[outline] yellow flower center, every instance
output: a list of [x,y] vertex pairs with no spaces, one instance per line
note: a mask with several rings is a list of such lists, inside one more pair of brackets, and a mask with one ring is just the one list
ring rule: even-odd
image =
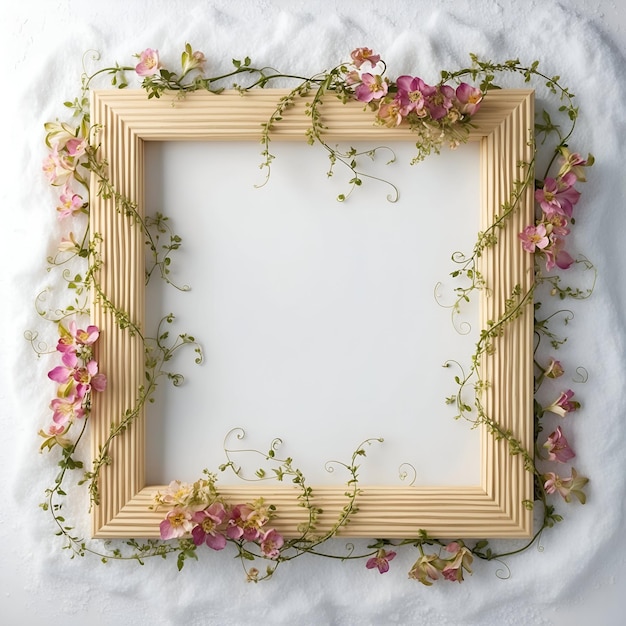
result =
[[169,521],[171,526],[176,527],[182,527],[186,519],[185,515],[181,512],[182,513],[177,513],[169,517]]
[[174,497],[174,498],[178,501],[182,500],[187,494],[187,490],[183,488],[180,489],[175,492]]
[[203,531],[207,534],[209,534],[213,532],[216,526],[215,522],[210,518],[208,517],[203,520],[201,524]]

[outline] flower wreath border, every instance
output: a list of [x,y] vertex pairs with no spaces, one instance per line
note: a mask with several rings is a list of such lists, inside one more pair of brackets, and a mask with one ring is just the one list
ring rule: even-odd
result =
[[[526,449],[483,411],[477,396],[473,407],[463,399],[466,388],[480,389],[482,384],[476,364],[480,355],[491,350],[491,342],[524,307],[534,303],[536,340],[546,337],[555,350],[565,341],[551,330],[556,312],[543,319],[538,316],[537,286],[548,286],[551,297],[585,299],[594,289],[563,286],[559,273],[579,263],[596,274],[592,264],[583,256],[575,260],[564,247],[574,221],[573,211],[581,196],[575,185],[586,180],[585,168],[594,164],[592,155],[584,159],[567,147],[579,113],[572,95],[559,79],[539,72],[537,61],[526,67],[516,59],[494,64],[471,55],[472,67],[442,72],[440,82],[431,86],[419,77],[404,75],[393,81],[386,77],[386,64],[370,48],[356,48],[347,62],[309,78],[253,67],[249,58],[233,61],[233,70],[215,77],[205,76],[205,55],[186,44],[181,57],[180,73],[164,68],[157,50],[147,49],[137,55],[136,65],[107,67],[83,76],[80,96],[65,103],[74,120],[45,123],[46,143],[50,151],[42,167],[49,183],[58,189],[57,215],[83,230],[78,236],[72,230],[60,241],[58,253],[47,260],[51,267],[62,267],[72,302],[54,310],[41,293],[36,302],[39,315],[55,324],[60,334],[54,351],[33,332],[25,333],[38,355],[55,351],[61,361],[47,375],[57,386],[51,403],[52,419],[39,433],[43,439],[41,450],[58,450],[60,471],[41,506],[51,513],[58,532],[72,555],[96,554],[104,561],[133,559],[141,563],[148,557],[176,554],[178,569],[204,545],[218,551],[233,543],[250,582],[270,577],[278,565],[306,553],[343,559],[366,558],[366,567],[385,573],[401,544],[417,547],[419,555],[408,576],[428,586],[438,579],[461,582],[476,558],[493,561],[525,550],[536,543],[544,530],[563,520],[549,498],[554,494],[584,504],[587,479],[571,467],[570,477],[542,469],[545,464],[567,464],[576,456],[560,425],[544,439],[542,419],[548,412],[562,418],[580,408],[571,389],[559,389],[553,401],[543,406],[535,400],[535,452]],[[485,283],[475,264],[482,251],[497,242],[497,231],[515,210],[522,189],[535,184],[536,220],[519,234],[520,245],[535,256],[535,283],[529,293],[513,292],[503,317],[482,330],[470,371],[454,378],[459,390],[446,401],[457,406],[458,417],[486,425],[495,438],[506,438],[511,454],[522,454],[526,469],[534,474],[535,500],[543,506],[540,528],[521,548],[496,554],[485,539],[471,544],[460,539],[446,543],[421,531],[418,537],[394,543],[385,539],[373,542],[364,554],[355,554],[353,545],[343,557],[326,554],[318,549],[357,513],[358,458],[365,455],[365,441],[344,466],[350,475],[346,506],[330,531],[318,537],[314,532],[319,509],[314,504],[312,491],[291,459],[277,459],[274,442],[268,452],[257,453],[276,464],[273,472],[277,481],[289,477],[301,491],[299,497],[309,516],[297,539],[285,539],[271,526],[277,510],[263,499],[233,505],[220,498],[216,474],[208,472],[192,485],[173,480],[165,493],[158,494],[154,505],[168,507],[161,525],[161,541],[125,541],[126,549],[114,548],[103,551],[89,546],[62,517],[66,480],[71,470],[83,470],[92,503],[98,503],[98,473],[110,461],[106,444],[88,471],[77,457],[77,447],[87,428],[92,394],[104,390],[107,378],[98,369],[93,350],[100,331],[95,325],[78,326],[89,313],[90,292],[113,313],[118,325],[142,336],[146,350],[146,386],[141,391],[138,406],[124,414],[108,439],[109,444],[135,419],[163,376],[178,385],[183,377],[164,368],[174,352],[190,344],[202,361],[201,349],[193,337],[181,333],[172,342],[165,327],[173,322],[173,316],[164,317],[154,339],[143,336],[137,323],[111,303],[98,281],[100,235],[89,231],[89,175],[96,175],[99,195],[114,199],[117,207],[142,228],[152,260],[146,278],[156,274],[170,284],[170,262],[182,243],[163,214],[141,219],[134,205],[115,190],[98,155],[97,130],[90,125],[88,93],[93,80],[101,74],[110,75],[113,87],[126,88],[128,71],[140,77],[148,98],[158,98],[168,90],[184,94],[201,89],[219,93],[225,80],[248,76],[252,82],[232,85],[243,93],[279,79],[297,80],[297,86],[277,103],[274,113],[261,130],[262,166],[269,180],[273,155],[270,151],[270,134],[297,97],[313,95],[306,109],[311,122],[306,139],[327,149],[330,162],[329,176],[338,163],[350,170],[349,191],[336,199],[344,202],[368,177],[359,170],[359,154],[352,149],[343,153],[325,143],[322,110],[325,95],[362,102],[379,126],[409,125],[416,137],[416,163],[447,146],[454,148],[466,140],[472,117],[491,89],[497,89],[495,75],[520,74],[526,83],[538,78],[560,102],[559,110],[571,123],[565,133],[545,110],[536,125],[536,139],[557,138],[542,180],[533,180],[535,162],[522,165],[527,170],[516,195],[502,210],[495,223],[479,235],[471,256],[452,256],[460,266],[452,275],[466,278],[469,286],[457,288],[453,312]],[[561,378],[565,368],[552,357],[546,364],[535,361],[535,394],[546,381]],[[264,573],[249,564],[258,558],[270,561]],[[218,469],[239,471],[226,450],[228,461]],[[461,80],[481,80],[478,88]],[[397,199],[398,190],[390,183],[394,191],[388,199]]]

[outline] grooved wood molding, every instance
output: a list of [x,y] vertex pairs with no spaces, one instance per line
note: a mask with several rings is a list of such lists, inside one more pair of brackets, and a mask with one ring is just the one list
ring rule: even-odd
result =
[[[345,537],[411,538],[422,528],[434,537],[529,537],[532,533],[532,514],[522,503],[533,498],[533,480],[519,456],[510,456],[506,441],[497,441],[481,426],[481,483],[470,487],[364,486],[357,500],[358,512],[339,534]],[[260,140],[261,124],[268,120],[284,90],[261,90],[242,94],[228,91],[218,95],[205,92],[189,93],[183,99],[172,93],[150,101],[142,90],[108,90],[92,92],[92,122],[100,126],[101,157],[109,164],[109,177],[116,190],[144,209],[144,141],[227,141]],[[531,90],[489,91],[475,119],[469,140],[480,142],[481,229],[488,227],[513,192],[515,181],[520,179],[519,164],[533,159],[534,95]],[[111,464],[102,468],[100,479],[101,502],[92,513],[92,535],[99,538],[157,537],[164,512],[150,509],[155,492],[165,486],[144,484],[145,420],[142,416],[110,446]],[[482,360],[483,376],[491,384],[482,397],[487,414],[513,433],[529,451],[533,449],[533,309],[529,305],[495,342],[495,352]],[[97,180],[91,180],[91,232],[102,235],[100,282],[111,301],[142,326],[144,317],[144,240],[140,229],[116,210],[112,201],[96,196]],[[96,357],[109,382],[106,392],[94,395],[91,423],[93,453],[97,454],[115,422],[135,405],[139,387],[144,381],[144,356],[142,340],[117,327],[110,313],[94,298],[91,317],[101,330]],[[533,185],[526,188],[519,207],[498,233],[498,245],[485,250],[480,263],[489,287],[481,292],[480,323],[498,319],[516,284],[526,293],[533,281],[533,256],[523,251],[516,235],[533,220]],[[416,141],[409,128],[378,128],[359,102],[343,104],[328,95],[321,110],[328,141]],[[287,536],[297,535],[296,526],[306,520],[306,510],[297,504],[295,487],[266,481],[261,487],[246,485],[219,488],[222,496],[241,503],[262,496],[277,507],[276,530]],[[324,511],[317,526],[320,533],[332,526],[345,503],[345,485],[313,487],[314,501]],[[311,119],[305,115],[304,99],[288,110],[271,134],[275,140],[303,141]]]

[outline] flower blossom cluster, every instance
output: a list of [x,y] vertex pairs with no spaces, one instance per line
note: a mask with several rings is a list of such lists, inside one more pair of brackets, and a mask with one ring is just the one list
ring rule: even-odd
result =
[[59,323],[59,338],[56,349],[61,358],[61,363],[48,372],[48,378],[58,384],[56,396],[51,402],[52,420],[47,429],[39,432],[45,439],[42,449],[46,447],[50,448],[57,444],[65,446],[67,441],[64,437],[75,421],[85,418],[89,414],[91,391],[102,392],[106,387],[106,376],[98,371],[97,361],[93,357],[93,346],[99,336],[99,329],[91,324],[85,329],[78,328],[76,322],[71,320],[67,328]]
[[569,226],[572,221],[574,207],[579,200],[581,194],[575,187],[576,182],[586,182],[584,167],[591,166],[594,160],[590,154],[586,160],[577,153],[572,153],[565,147],[560,147],[561,167],[556,176],[544,178],[543,186],[535,190],[535,199],[541,214],[534,225],[528,225],[519,235],[524,250],[544,256],[546,270],[550,271],[556,267],[560,269],[567,269],[574,263],[574,259],[565,249],[566,236],[571,232]]
[[422,149],[424,156],[429,153],[429,146],[437,152],[438,146],[446,142],[453,148],[467,139],[467,123],[478,110],[483,97],[481,90],[466,83],[461,83],[455,88],[446,84],[429,85],[417,76],[401,75],[393,83],[383,76],[385,68],[384,62],[368,48],[358,48],[351,53],[352,64],[346,68],[345,82],[353,91],[354,99],[367,104],[376,111],[376,120],[378,124],[388,127],[395,127],[405,122],[409,124],[412,130],[418,133],[421,142],[425,144]]
[[[136,55],[139,60],[134,69],[138,76],[145,78],[158,75],[163,67],[158,50],[150,48],[147,48],[140,53]],[[193,70],[202,70],[206,61],[205,55],[200,51],[194,51],[188,42],[181,56],[182,78]]]
[[59,189],[59,198],[57,206],[57,215],[59,219],[70,217],[82,213],[87,213],[87,203],[81,194],[75,189],[76,183],[83,184],[79,169],[84,163],[85,154],[88,147],[87,139],[80,136],[81,132],[80,128],[74,128],[65,123],[52,122],[44,124],[47,132],[46,140],[50,150],[44,161],[42,169],[49,183]]
[[[547,494],[558,493],[566,502],[570,502],[574,495],[583,505],[586,501],[586,496],[583,489],[588,482],[587,477],[579,476],[574,468],[572,468],[570,477],[564,477],[552,471],[547,472],[543,475],[544,487]],[[559,425],[547,438],[543,445],[548,461],[560,464],[566,464],[577,456]],[[558,396],[548,405],[541,408],[540,417],[547,413],[551,413],[563,418],[579,409],[581,404],[573,399],[575,394],[570,388],[560,392]],[[560,362],[552,358],[543,371],[543,377],[554,379],[560,378],[564,373],[564,368]]]
[[[88,187],[82,172],[87,161],[86,155],[89,145],[87,139],[83,136],[86,132],[82,125],[73,127],[66,123],[56,122],[45,123],[46,137],[46,144],[51,149],[44,161],[42,169],[47,180],[57,191],[58,197],[56,206],[57,216],[59,220],[71,219],[83,214],[88,216]],[[58,247],[60,252],[83,256],[85,252],[79,238],[71,231],[66,237],[62,237]]]
[[430,586],[433,580],[437,580],[441,577],[446,580],[453,582],[461,582],[464,580],[463,573],[465,571],[471,574],[472,571],[470,567],[473,561],[473,557],[470,550],[460,541],[448,543],[443,549],[451,555],[447,558],[442,558],[441,555],[435,554],[422,555],[414,564],[409,573],[409,578],[417,580],[426,586]]
[[219,498],[214,484],[215,478],[210,474],[208,479],[201,479],[192,484],[172,480],[164,494],[158,493],[155,498],[157,504],[171,507],[160,525],[160,536],[164,540],[182,537],[190,533],[196,547],[205,544],[216,551],[225,548],[227,540],[258,543],[262,556],[271,559],[277,559],[284,544],[283,536],[268,525],[275,515],[275,509],[260,497],[251,503],[231,505],[224,503]]
[[[435,580],[443,579],[454,582],[462,582],[464,579],[463,572],[472,573],[471,566],[473,559],[470,549],[461,541],[454,541],[444,546],[443,551],[449,554],[445,557],[441,552],[428,554],[422,553],[420,557],[413,565],[409,572],[408,577],[418,581],[427,586],[431,586]],[[367,561],[366,566],[369,569],[377,568],[380,573],[386,573],[389,569],[389,562],[396,556],[396,552],[379,549],[377,553]]]

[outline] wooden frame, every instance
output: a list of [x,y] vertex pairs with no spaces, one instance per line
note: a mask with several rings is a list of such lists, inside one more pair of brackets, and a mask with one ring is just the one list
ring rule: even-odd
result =
[[[529,537],[532,533],[532,514],[522,502],[533,499],[533,481],[520,456],[510,456],[506,440],[496,441],[481,425],[481,484],[469,487],[364,487],[358,498],[359,511],[340,536],[411,538],[422,528],[435,537]],[[202,140],[259,140],[261,124],[268,120],[284,90],[260,90],[241,95],[237,92],[187,94],[183,100],[171,95],[149,100],[142,90],[108,90],[92,92],[92,122],[100,126],[101,156],[109,165],[109,176],[116,190],[143,208],[144,182],[143,146],[145,141]],[[510,199],[521,163],[533,161],[534,94],[531,90],[490,91],[474,121],[470,140],[480,142],[481,228],[487,227]],[[100,478],[101,503],[93,509],[92,535],[99,538],[158,537],[163,512],[151,509],[155,492],[165,487],[144,484],[145,420],[141,417],[110,445],[111,464],[102,468]],[[483,376],[491,384],[483,399],[485,410],[516,437],[528,451],[533,449],[533,307],[527,307],[495,342],[496,351],[482,362]],[[112,201],[96,196],[97,180],[91,184],[91,232],[102,235],[100,284],[116,306],[128,312],[140,324],[144,317],[144,241],[140,229],[116,210]],[[95,299],[92,309],[93,322],[101,328],[97,358],[108,379],[108,390],[95,396],[91,421],[93,454],[97,454],[115,422],[133,405],[145,377],[142,339],[116,327],[108,310]],[[533,220],[533,189],[525,188],[519,208],[498,232],[498,244],[484,252],[480,263],[489,287],[481,293],[480,322],[498,319],[516,284],[526,293],[533,280],[533,257],[522,250],[517,234]],[[408,128],[377,128],[358,102],[344,104],[327,97],[323,109],[328,141],[355,141],[416,140]],[[226,498],[242,502],[262,495],[277,507],[276,529],[290,537],[306,514],[296,501],[297,491],[279,484],[264,483],[262,487],[230,486],[219,489]],[[314,487],[315,503],[324,510],[317,525],[320,533],[333,524],[345,503],[345,485]],[[275,139],[303,141],[310,121],[302,105],[289,110],[274,131]]]

